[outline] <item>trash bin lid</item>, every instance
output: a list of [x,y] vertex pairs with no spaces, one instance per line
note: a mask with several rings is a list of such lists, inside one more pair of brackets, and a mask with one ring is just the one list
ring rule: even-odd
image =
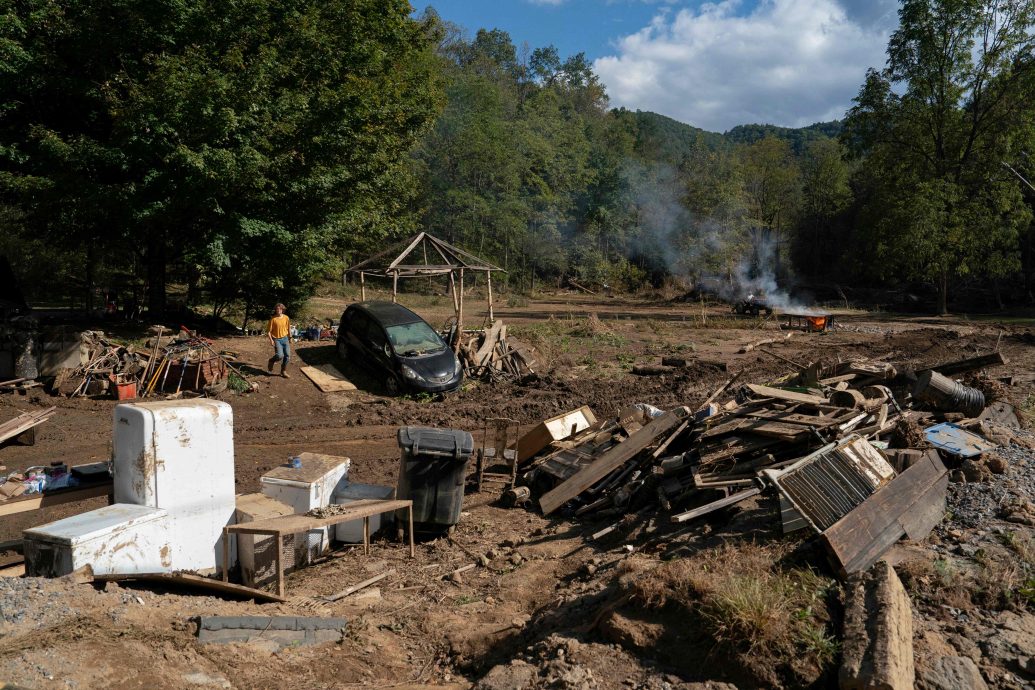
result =
[[442,457],[451,457],[465,460],[470,457],[473,451],[473,437],[469,432],[461,430],[406,426],[398,429],[398,443],[400,448],[408,452],[411,456],[424,455]]

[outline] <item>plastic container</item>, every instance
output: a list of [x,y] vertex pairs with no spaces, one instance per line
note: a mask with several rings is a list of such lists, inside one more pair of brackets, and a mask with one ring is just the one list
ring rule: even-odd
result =
[[401,427],[398,432],[398,442],[401,452],[401,462],[396,496],[402,500],[413,500],[413,518],[416,526],[423,531],[440,531],[458,523],[461,512],[467,463],[473,451],[473,437],[467,431],[418,427]]
[[118,400],[131,400],[137,398],[137,385],[135,381],[131,381],[129,382],[124,382],[116,383],[116,396]]
[[[348,482],[337,488],[332,498],[332,504],[347,505],[353,501],[369,499],[384,500],[390,500],[395,498],[396,491],[395,487]],[[335,525],[335,537],[337,541],[348,543],[361,543],[363,539],[363,519],[357,519]],[[380,514],[369,517],[369,531],[372,535],[382,528],[382,521],[391,521],[392,514]]]

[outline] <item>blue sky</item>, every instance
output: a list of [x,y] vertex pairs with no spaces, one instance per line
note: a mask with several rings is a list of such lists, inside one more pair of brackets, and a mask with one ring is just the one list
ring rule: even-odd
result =
[[451,0],[413,1],[416,11],[432,5],[444,19],[465,27],[472,35],[478,28],[499,28],[509,32],[519,49],[524,42],[533,48],[553,43],[563,56],[585,51],[607,88],[612,105],[653,111],[714,131],[724,131],[736,125],[757,122],[793,127],[842,117],[863,80],[867,67],[882,67],[887,39],[896,22],[897,0],[716,0],[712,2],[668,0],[499,0],[487,2]]

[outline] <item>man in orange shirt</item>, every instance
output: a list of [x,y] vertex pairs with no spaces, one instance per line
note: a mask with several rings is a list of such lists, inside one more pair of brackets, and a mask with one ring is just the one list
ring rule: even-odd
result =
[[286,372],[290,357],[290,318],[284,313],[286,305],[279,303],[275,307],[275,314],[269,322],[267,334],[270,341],[274,348],[274,356],[268,360],[268,374],[273,375],[273,367],[277,361],[281,361],[281,377],[290,378]]

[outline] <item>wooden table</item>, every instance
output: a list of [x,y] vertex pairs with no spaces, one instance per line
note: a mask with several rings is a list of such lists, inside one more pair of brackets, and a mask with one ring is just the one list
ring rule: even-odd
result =
[[315,517],[307,515],[288,515],[225,526],[223,536],[223,559],[222,580],[227,583],[229,575],[230,549],[229,534],[252,534],[276,537],[277,547],[275,553],[278,595],[285,596],[285,586],[282,554],[282,540],[284,536],[332,526],[341,523],[363,518],[363,535],[364,553],[368,555],[370,546],[369,519],[372,516],[404,509],[408,510],[409,541],[410,557],[415,557],[412,500],[386,500],[364,499],[341,506],[339,513],[325,517]]

